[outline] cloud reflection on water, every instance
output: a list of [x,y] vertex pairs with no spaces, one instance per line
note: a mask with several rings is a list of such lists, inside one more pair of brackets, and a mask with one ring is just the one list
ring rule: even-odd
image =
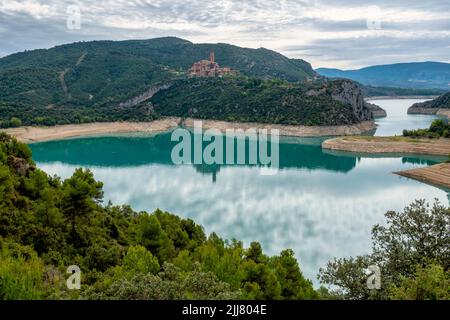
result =
[[[227,239],[236,238],[247,244],[253,240],[260,241],[267,253],[274,254],[285,248],[291,248],[295,251],[305,275],[314,280],[319,268],[325,265],[328,260],[334,257],[344,257],[369,252],[371,245],[370,230],[374,224],[384,222],[383,214],[388,210],[400,210],[416,198],[424,198],[430,201],[437,197],[442,203],[448,203],[446,192],[419,182],[396,176],[390,172],[415,166],[410,163],[403,163],[401,158],[361,158],[354,169],[346,173],[321,169],[289,168],[282,170],[276,176],[261,176],[256,167],[222,167],[217,180],[213,182],[210,174],[202,174],[191,166],[173,166],[154,164],[126,167],[110,167],[90,166],[98,180],[104,181],[105,201],[111,200],[115,204],[129,204],[136,210],[153,211],[156,207],[193,219],[204,226],[207,233],[216,232]],[[77,166],[54,162],[37,163],[46,173],[69,177]]]

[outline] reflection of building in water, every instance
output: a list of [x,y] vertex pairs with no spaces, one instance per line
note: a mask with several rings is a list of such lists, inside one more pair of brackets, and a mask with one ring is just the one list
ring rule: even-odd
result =
[[189,76],[196,77],[209,77],[222,76],[227,74],[231,74],[234,72],[228,67],[221,68],[217,62],[215,62],[215,56],[214,51],[211,50],[209,60],[202,60],[194,63],[193,65],[189,70]]
[[219,172],[221,168],[221,165],[217,164],[208,165],[206,164],[195,165],[196,164],[193,165],[196,171],[202,173],[202,175],[206,175],[211,174],[212,176],[212,182],[215,183],[217,179],[217,175]]

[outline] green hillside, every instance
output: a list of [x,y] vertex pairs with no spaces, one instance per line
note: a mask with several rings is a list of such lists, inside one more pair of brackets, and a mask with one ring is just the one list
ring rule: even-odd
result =
[[256,79],[240,77],[226,77],[224,78],[198,78],[178,81],[168,89],[160,91],[151,99],[155,112],[161,116],[174,116],[244,122],[255,122],[300,125],[338,125],[355,123],[365,119],[359,119],[354,112],[351,105],[340,102],[330,98],[332,92],[338,88],[340,84],[330,82],[323,93],[316,95],[307,95],[309,87],[303,84],[299,85],[281,81]]
[[0,101],[43,107],[53,105],[98,106],[104,104],[113,105],[138,95],[153,84],[172,79],[182,78],[189,67],[196,61],[207,58],[211,50],[215,51],[217,62],[223,66],[228,66],[238,71],[243,75],[268,79],[280,79],[294,82],[303,80],[315,74],[310,65],[302,60],[288,58],[276,52],[265,49],[248,49],[226,44],[196,44],[177,38],[170,37],[145,40],[82,42],[59,46],[49,49],[28,51],[11,55],[0,59]]
[[[0,59],[0,127],[12,127],[22,125],[48,125],[102,121],[147,121],[166,116],[186,116],[234,121],[306,125],[336,125],[349,124],[372,119],[371,114],[364,104],[360,88],[349,80],[329,81],[324,78],[317,78],[310,64],[300,59],[290,59],[276,52],[265,49],[249,49],[226,44],[196,44],[177,38],[170,37],[145,40],[80,42],[56,47],[45,50],[36,50],[14,54]],[[222,66],[226,66],[238,71],[236,75],[222,78],[192,79],[187,78],[187,71],[194,62],[207,58],[211,50],[215,51],[216,61]]]

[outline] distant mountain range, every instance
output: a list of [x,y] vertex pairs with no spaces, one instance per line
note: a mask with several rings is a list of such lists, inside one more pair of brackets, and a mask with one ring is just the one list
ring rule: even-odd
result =
[[411,63],[402,63],[386,65],[377,65],[355,70],[345,70],[325,68],[319,68],[315,70],[320,75],[333,78],[345,78],[357,81],[362,84],[366,85],[377,86],[405,88],[430,89],[433,88],[450,91],[450,63],[432,62],[415,62]]

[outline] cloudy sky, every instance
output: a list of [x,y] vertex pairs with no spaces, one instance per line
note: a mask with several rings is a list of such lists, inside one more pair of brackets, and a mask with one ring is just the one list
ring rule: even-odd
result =
[[356,68],[369,65],[413,61],[437,61],[450,62],[450,0],[382,0],[378,1],[338,0],[170,0],[0,0],[0,56],[31,49],[51,47],[55,45],[83,40],[113,39],[142,39],[166,36],[176,36],[195,42],[224,42],[254,48],[263,47],[275,50],[293,58],[302,58],[312,63],[314,68],[321,67]]

